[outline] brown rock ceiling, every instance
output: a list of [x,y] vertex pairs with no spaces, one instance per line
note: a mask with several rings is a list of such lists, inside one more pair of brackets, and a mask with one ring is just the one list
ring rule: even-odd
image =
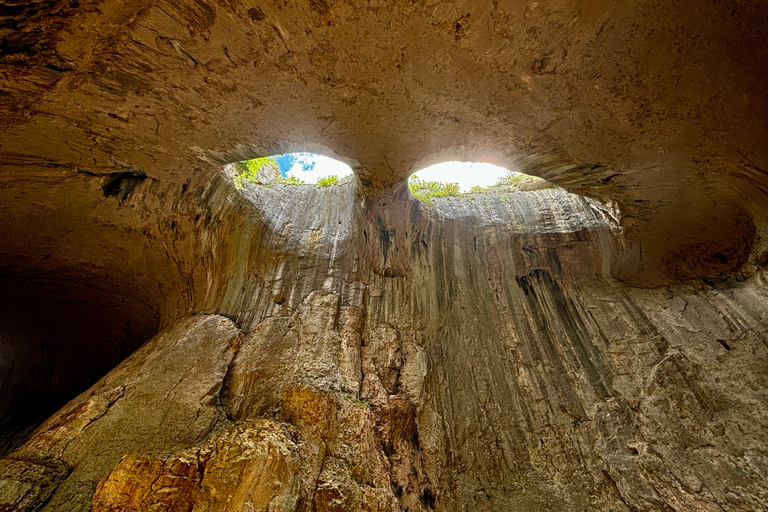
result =
[[[144,0],[7,0],[0,3],[0,199],[1,414],[0,510],[135,510],[185,501],[196,510],[227,510],[216,493],[237,493],[239,506],[310,510],[758,510],[766,508],[768,405],[765,392],[768,209],[768,4],[760,1],[693,2],[521,1],[459,2]],[[430,208],[413,202],[402,183],[410,174],[432,163],[451,159],[487,161],[544,178],[588,199],[555,189],[469,202],[450,199]],[[355,168],[356,183],[327,190],[283,187],[237,190],[219,170],[227,162],[290,151],[312,151],[340,158]],[[160,330],[160,335],[30,434],[31,428]],[[156,478],[173,483],[165,502],[148,491]],[[237,471],[247,471],[255,494],[229,483]],[[174,386],[199,370],[205,378],[182,393]],[[280,481],[261,481],[265,467],[279,467]],[[603,203],[621,212],[617,226]],[[187,344],[191,353],[179,355],[175,343]]]
[[[340,157],[353,164],[370,193],[395,183],[429,163],[452,158],[489,161],[544,177],[577,192],[619,201],[633,249],[624,277],[635,278],[641,253],[648,280],[659,280],[657,266],[693,248],[732,251],[751,237],[752,216],[761,231],[768,141],[766,7],[761,1],[710,4],[686,2],[420,2],[416,3],[336,2],[322,1],[256,4],[233,2],[63,2],[5,3],[3,23],[2,114],[6,127],[0,140],[5,181],[46,180],[78,173],[141,172],[157,180],[183,182],[197,172],[211,177],[217,163],[249,156],[310,149]],[[694,263],[691,274],[717,273],[715,260]]]
[[[140,172],[157,180],[183,182],[196,174],[213,175],[215,164],[248,156],[312,149],[351,162],[371,195],[430,163],[448,159],[489,161],[544,177],[578,193],[613,199],[621,206],[632,247],[623,276],[628,279],[658,281],[661,266],[691,250],[730,252],[742,263],[745,255],[735,247],[751,241],[754,224],[761,233],[768,150],[768,51],[764,44],[768,10],[762,2],[728,2],[711,5],[688,2],[415,2],[411,3],[341,2],[326,1],[259,3],[194,1],[184,2],[61,2],[5,3],[3,20],[2,113],[6,127],[0,139],[4,181],[48,180],[78,173]],[[716,260],[693,262],[687,277],[718,273]]]

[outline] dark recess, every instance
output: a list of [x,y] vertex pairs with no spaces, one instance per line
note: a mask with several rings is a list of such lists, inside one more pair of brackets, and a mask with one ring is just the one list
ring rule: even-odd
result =
[[422,493],[420,497],[420,501],[425,508],[433,510],[436,502],[436,497],[431,489],[427,488]]
[[123,172],[121,173],[112,173],[105,179],[102,188],[105,197],[116,197],[121,204],[134,190],[138,184],[147,178],[145,175],[134,172]]
[[717,342],[723,346],[728,352],[729,350],[730,352],[731,348],[727,341],[723,339],[717,339]]
[[158,312],[137,301],[100,288],[96,283],[85,284],[61,279],[31,279],[16,277],[0,277],[0,456],[20,445],[37,426],[70,400],[91,386],[143,343],[155,334],[158,328]]

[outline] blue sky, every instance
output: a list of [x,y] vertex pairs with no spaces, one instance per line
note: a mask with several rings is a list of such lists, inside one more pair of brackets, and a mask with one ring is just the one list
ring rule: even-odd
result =
[[275,157],[283,177],[295,177],[307,183],[315,184],[318,179],[334,175],[340,178],[352,174],[352,169],[344,163],[331,158],[320,155],[309,153],[290,153]]
[[[487,163],[450,161],[434,165],[413,174],[423,181],[437,181],[447,183],[457,183],[464,193],[474,186],[486,187],[495,184],[501,177],[506,175],[508,171],[501,167]],[[314,184],[318,179],[334,175],[340,178],[352,174],[352,169],[342,162],[321,155],[306,153],[291,153],[275,157],[283,177],[295,177],[307,183]]]

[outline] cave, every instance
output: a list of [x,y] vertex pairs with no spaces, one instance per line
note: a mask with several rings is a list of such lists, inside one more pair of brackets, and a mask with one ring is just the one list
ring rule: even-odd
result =
[[0,443],[3,452],[24,439],[26,433],[95,382],[157,332],[157,315],[150,307],[131,298],[114,296],[77,283],[14,277],[0,279],[0,308],[2,316],[2,366],[0,378],[3,384],[2,423],[0,427]]
[[[768,509],[768,202],[768,5],[756,0],[710,3],[498,0],[493,2],[220,1],[48,0],[0,4],[0,168],[0,511],[223,511],[667,511]],[[244,163],[312,155],[348,166],[352,174],[301,183],[292,169]],[[466,178],[488,164],[528,177],[468,190],[424,183]],[[439,167],[451,162],[475,162],[464,170]]]

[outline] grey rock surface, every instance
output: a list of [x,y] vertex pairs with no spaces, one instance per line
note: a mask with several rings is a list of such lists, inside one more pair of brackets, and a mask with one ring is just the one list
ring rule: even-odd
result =
[[[768,509],[768,275],[768,173],[767,4],[758,0],[705,2],[466,1],[395,3],[310,0],[270,3],[209,0],[97,0],[86,2],[43,1],[0,6],[0,310],[0,391],[0,510],[241,510],[479,511],[756,511]],[[431,163],[452,159],[492,162],[544,178],[559,187],[418,202],[408,192],[406,177]],[[342,159],[356,170],[352,182],[329,186],[236,186],[222,168],[236,161],[290,151],[314,151]],[[33,431],[39,420],[71,400]],[[49,400],[37,409],[30,396]]]
[[[612,277],[609,269],[621,248],[620,229],[610,206],[556,189],[521,192],[504,197],[437,199],[429,207],[406,197],[387,221],[368,218],[373,208],[360,205],[354,183],[322,189],[310,186],[249,186],[240,192],[223,176],[216,186],[230,188],[210,210],[234,213],[241,229],[225,226],[206,232],[220,241],[206,288],[218,291],[220,315],[185,319],[146,345],[36,431],[28,442],[5,459],[3,468],[52,460],[68,469],[40,478],[35,491],[28,491],[27,477],[5,478],[27,504],[47,501],[44,510],[88,509],[98,482],[110,472],[110,487],[100,499],[140,488],[161,469],[135,469],[171,466],[190,449],[201,451],[220,428],[246,421],[274,420],[296,454],[298,469],[285,474],[291,510],[459,510],[469,507],[479,510],[760,510],[766,506],[764,467],[768,412],[766,390],[766,280],[763,270],[746,268],[742,275],[717,283],[685,283],[654,289],[633,288]],[[223,482],[215,493],[236,493]],[[174,490],[191,504],[189,492]]]

